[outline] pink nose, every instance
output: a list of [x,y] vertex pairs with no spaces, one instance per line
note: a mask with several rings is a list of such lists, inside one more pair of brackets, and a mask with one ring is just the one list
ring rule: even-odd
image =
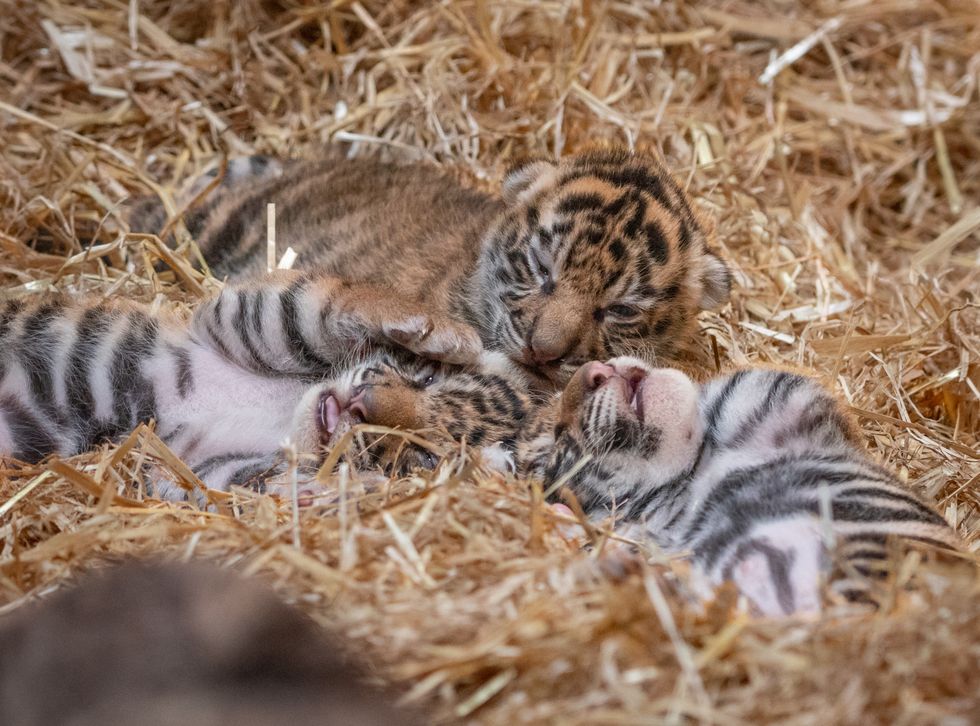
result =
[[584,375],[586,384],[591,391],[598,388],[611,378],[616,375],[616,370],[611,366],[598,361],[593,361],[585,365],[585,373]]

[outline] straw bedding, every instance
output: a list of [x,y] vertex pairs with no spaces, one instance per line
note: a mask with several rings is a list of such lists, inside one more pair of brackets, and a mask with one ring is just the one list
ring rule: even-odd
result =
[[[139,0],[1,0],[0,15],[0,271],[3,296],[42,294],[52,288],[94,291],[182,307],[221,284],[192,270],[187,242],[171,255],[155,238],[125,234],[119,205],[132,194],[159,194],[173,210],[174,193],[193,173],[222,156],[260,152],[301,155],[338,139],[356,151],[454,162],[491,184],[507,160],[524,153],[563,154],[595,139],[654,144],[717,221],[720,243],[738,278],[732,305],[702,320],[702,343],[714,365],[771,362],[810,366],[854,408],[871,451],[937,506],[976,552],[980,546],[980,208],[980,4],[964,0],[819,2],[490,2]],[[125,553],[208,559],[261,578],[320,621],[342,632],[379,675],[446,722],[647,723],[657,721],[836,723],[968,723],[980,716],[980,584],[975,561],[940,562],[914,552],[897,564],[891,601],[880,614],[782,622],[754,621],[739,612],[729,591],[700,613],[678,595],[685,564],[658,559],[642,565],[567,543],[532,484],[479,474],[459,450],[431,477],[400,480],[368,492],[354,475],[338,478],[339,502],[297,511],[290,501],[235,491],[212,512],[145,499],[139,489],[148,462],[181,470],[150,429],[141,429],[122,445],[28,469],[8,462],[0,473],[0,601],[7,612],[58,587],[71,573]]]

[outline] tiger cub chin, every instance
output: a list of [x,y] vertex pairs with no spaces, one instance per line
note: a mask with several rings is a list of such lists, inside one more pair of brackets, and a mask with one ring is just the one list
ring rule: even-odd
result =
[[[340,311],[297,311],[292,304],[303,289],[303,279],[252,285],[245,289],[227,286],[220,296],[199,306],[189,323],[138,304],[119,300],[86,300],[61,296],[32,301],[13,300],[0,305],[0,454],[33,463],[51,454],[70,456],[124,436],[141,423],[155,422],[157,433],[209,489],[227,490],[232,483],[262,488],[266,480],[284,472],[283,444],[289,439],[314,467],[333,446],[342,441],[361,466],[380,466],[393,474],[436,464],[431,453],[396,436],[347,431],[358,423],[419,431],[435,442],[440,435],[478,447],[494,444],[512,450],[527,410],[526,382],[500,354],[482,353],[474,365],[458,366],[424,359],[399,348],[359,347],[343,334],[348,321]],[[152,495],[171,499],[187,499],[187,492],[162,477],[153,486]],[[425,343],[432,353],[456,354],[455,340],[428,336]],[[418,322],[416,314],[394,332],[398,340]],[[258,361],[276,364],[273,376]],[[246,311],[251,328],[241,328]]]
[[[730,275],[724,263],[712,252],[713,230],[659,160],[651,154],[615,148],[597,148],[553,162],[529,159],[507,171],[499,195],[470,188],[442,169],[428,164],[393,164],[367,159],[280,162],[259,157],[234,160],[205,204],[185,214],[185,219],[215,277],[237,280],[258,276],[266,269],[266,204],[276,203],[277,239],[299,253],[296,268],[339,281],[377,288],[371,299],[426,303],[442,316],[474,326],[487,349],[497,350],[535,372],[544,388],[563,382],[580,363],[619,354],[670,355],[691,336],[698,311],[720,307],[729,297]],[[165,220],[159,205],[141,204],[131,215],[132,230],[159,232]]]
[[678,370],[651,368],[635,358],[614,358],[607,363],[591,362],[579,368],[555,403],[541,411],[518,450],[524,469],[554,483],[588,456],[591,458],[566,483],[589,515],[602,519],[614,513],[618,525],[631,534],[641,534],[669,552],[689,552],[699,572],[713,584],[732,580],[758,612],[769,616],[821,610],[821,583],[829,581],[833,590],[848,600],[873,602],[873,580],[885,577],[886,540],[893,536],[958,549],[959,539],[944,519],[908,491],[891,473],[872,462],[835,398],[814,380],[792,372],[760,368],[741,370],[698,385]]

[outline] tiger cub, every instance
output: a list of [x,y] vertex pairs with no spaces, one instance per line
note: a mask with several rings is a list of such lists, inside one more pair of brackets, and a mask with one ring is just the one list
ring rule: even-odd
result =
[[[615,148],[596,148],[558,161],[528,160],[507,171],[499,196],[468,187],[446,171],[425,164],[391,164],[365,159],[280,162],[256,157],[230,162],[224,182],[205,206],[189,212],[185,219],[215,277],[238,280],[262,274],[266,265],[266,204],[276,202],[277,239],[298,252],[297,268],[356,284],[373,286],[395,304],[424,302],[440,314],[475,327],[486,348],[499,351],[535,373],[543,387],[559,385],[584,361],[624,353],[669,355],[690,337],[698,311],[721,306],[729,297],[730,277],[726,266],[711,250],[713,230],[659,160],[651,154]],[[147,204],[138,205],[130,225],[134,231],[160,231],[164,216]]]
[[[528,407],[525,381],[500,354],[480,354],[480,363],[463,367],[421,358],[404,349],[376,346],[355,350],[361,341],[344,334],[350,319],[328,304],[315,310],[303,294],[305,277],[286,275],[241,287],[227,286],[218,297],[199,306],[189,324],[132,302],[55,297],[28,302],[13,299],[0,306],[0,454],[33,463],[50,454],[69,456],[125,435],[141,422],[156,421],[156,432],[210,489],[227,490],[231,484],[262,485],[263,480],[283,469],[282,443],[289,437],[301,453],[322,454],[356,423],[367,423],[444,435],[478,447],[494,443],[513,448]],[[363,463],[401,472],[416,466],[431,467],[436,462],[428,451],[388,436],[356,434],[354,451]],[[437,331],[413,347],[452,357],[458,354],[454,335],[444,351],[432,348],[442,342]],[[393,329],[392,343],[415,335],[418,314],[408,316],[406,325]],[[184,491],[162,481],[156,496],[184,499]],[[360,318],[350,324],[354,335],[362,331]]]
[[831,394],[815,381],[796,373],[762,368],[741,370],[698,385],[676,369],[654,369],[633,358],[616,358],[607,363],[591,362],[578,369],[559,399],[540,413],[520,446],[520,461],[527,472],[537,473],[549,484],[571,473],[566,484],[590,516],[603,519],[613,514],[623,530],[647,537],[668,552],[689,551],[698,569],[713,585],[732,580],[759,612],[769,615],[819,611],[822,580],[848,600],[872,600],[872,579],[884,576],[887,538],[892,535],[955,549],[959,539],[944,519],[914,496],[862,449],[855,429]]

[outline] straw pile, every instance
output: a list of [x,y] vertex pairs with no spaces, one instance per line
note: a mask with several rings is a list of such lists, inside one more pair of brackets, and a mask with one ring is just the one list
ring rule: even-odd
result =
[[[731,306],[703,321],[706,345],[720,364],[760,361],[812,366],[854,408],[873,453],[937,506],[977,552],[980,540],[980,208],[980,4],[970,0],[646,2],[465,2],[227,0],[2,0],[0,14],[0,282],[7,297],[67,287],[183,306],[216,286],[152,239],[125,235],[118,209],[130,195],[154,193],[166,200],[194,173],[223,154],[307,154],[334,139],[355,143],[357,153],[409,154],[462,165],[491,182],[507,159],[524,152],[563,154],[595,138],[656,144],[718,222],[719,239],[740,283]],[[62,462],[0,471],[0,600],[8,611],[57,587],[70,573],[112,555],[154,553],[176,558],[206,558],[262,578],[318,619],[342,631],[382,677],[445,720],[490,723],[647,723],[651,721],[966,724],[980,716],[980,583],[974,563],[924,563],[913,553],[897,567],[894,602],[878,615],[775,623],[748,620],[725,591],[705,613],[694,612],[678,595],[682,562],[635,565],[581,551],[563,539],[527,483],[480,476],[460,452],[429,479],[408,479],[368,495],[354,477],[342,477],[340,503],[294,512],[289,502],[236,492],[216,514],[142,499],[130,485],[161,448],[150,430],[140,430],[124,444]]]

